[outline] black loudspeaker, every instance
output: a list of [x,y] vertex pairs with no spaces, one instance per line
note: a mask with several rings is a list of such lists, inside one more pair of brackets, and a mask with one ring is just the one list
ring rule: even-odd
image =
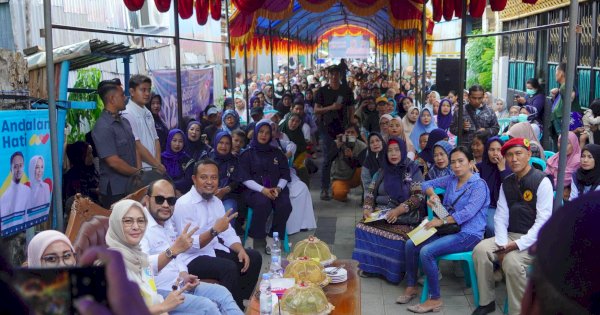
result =
[[435,90],[443,97],[447,96],[450,90],[457,91],[458,95],[462,96],[461,90],[459,82],[459,75],[460,59],[439,59],[438,57],[436,65],[436,76],[435,81],[436,85]]

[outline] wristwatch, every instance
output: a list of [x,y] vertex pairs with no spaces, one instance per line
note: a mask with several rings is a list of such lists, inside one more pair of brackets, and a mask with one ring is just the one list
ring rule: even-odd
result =
[[215,229],[211,227],[210,232],[210,233],[212,237],[217,237],[219,234],[219,232],[215,230]]
[[169,248],[168,248],[165,250],[165,254],[167,258],[172,259],[174,259],[178,256],[174,254],[173,254],[172,250]]

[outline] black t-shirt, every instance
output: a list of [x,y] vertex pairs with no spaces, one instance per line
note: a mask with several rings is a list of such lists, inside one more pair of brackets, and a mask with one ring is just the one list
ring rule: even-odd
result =
[[318,90],[315,96],[315,103],[319,104],[323,107],[329,106],[336,102],[340,95],[343,99],[343,106],[340,110],[334,111],[329,111],[321,115],[319,119],[319,128],[326,131],[334,138],[339,134],[344,133],[344,126],[348,124],[348,108],[354,103],[352,91],[346,86],[341,86],[336,90],[332,89],[329,84],[328,84]]

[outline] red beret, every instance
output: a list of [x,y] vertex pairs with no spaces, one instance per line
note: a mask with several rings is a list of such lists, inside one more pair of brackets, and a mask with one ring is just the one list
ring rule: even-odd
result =
[[530,151],[530,143],[528,139],[522,138],[513,138],[509,140],[502,146],[501,150],[501,154],[504,156],[506,152],[510,149],[514,147],[522,147]]

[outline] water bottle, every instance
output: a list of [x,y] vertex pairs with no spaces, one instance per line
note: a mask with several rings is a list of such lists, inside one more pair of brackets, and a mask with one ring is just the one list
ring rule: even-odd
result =
[[271,261],[269,273],[271,274],[271,278],[274,279],[278,278],[282,278],[283,276],[284,271],[281,265],[280,257],[275,256],[271,256]]
[[271,291],[270,276],[267,272],[262,275],[262,280],[260,284],[260,297],[259,301],[260,309],[260,315],[272,315],[272,298]]
[[281,247],[280,243],[279,236],[278,232],[273,232],[273,242],[271,250],[271,256],[274,257],[278,257],[278,260],[281,264]]

